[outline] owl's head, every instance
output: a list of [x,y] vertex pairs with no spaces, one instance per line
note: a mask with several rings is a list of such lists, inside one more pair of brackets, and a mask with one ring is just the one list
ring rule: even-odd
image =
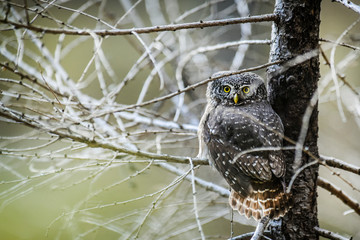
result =
[[[223,77],[215,80],[208,85],[207,92],[207,96],[211,101],[215,101],[216,104],[231,105],[241,105],[253,102],[265,100],[267,99],[267,94],[264,82],[262,78],[256,74],[247,72],[248,73],[244,73]],[[215,77],[231,72],[220,72],[215,74],[211,77]]]

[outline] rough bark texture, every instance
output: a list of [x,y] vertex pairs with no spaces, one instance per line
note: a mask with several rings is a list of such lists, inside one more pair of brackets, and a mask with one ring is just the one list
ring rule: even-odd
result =
[[[273,107],[282,119],[285,129],[285,135],[294,141],[298,141],[299,134],[302,126],[302,120],[306,109],[313,95],[316,90],[319,77],[319,60],[317,56],[311,59],[288,69],[280,74],[278,72],[279,66],[273,66],[268,69],[269,79],[268,83],[269,99]],[[270,61],[282,60],[288,60],[305,53],[318,48],[318,44],[320,17],[320,4],[321,0],[276,0],[275,12],[279,17],[273,26],[272,40],[274,41],[271,52]],[[278,224],[279,227],[273,229],[273,234],[276,239],[319,239],[313,227],[318,226],[316,182],[318,174],[318,165],[314,165],[305,169],[297,178],[292,189],[294,205],[290,211]],[[316,105],[312,113],[306,138],[304,145],[316,156],[318,156],[317,140],[318,136],[318,111]],[[289,182],[293,173],[294,151],[285,151],[287,166],[286,182]],[[314,160],[303,153],[301,166]],[[292,145],[291,143],[284,141],[284,145]]]

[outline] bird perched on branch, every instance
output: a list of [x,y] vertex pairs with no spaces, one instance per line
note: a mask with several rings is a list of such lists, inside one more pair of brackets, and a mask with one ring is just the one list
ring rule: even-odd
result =
[[231,187],[229,202],[232,208],[248,218],[253,217],[256,221],[266,216],[270,218],[278,218],[284,215],[289,208],[289,194],[285,193],[284,175],[285,171],[285,163],[282,150],[284,128],[280,118],[272,108],[267,99],[267,93],[264,82],[261,77],[253,73],[247,73],[228,75],[232,72],[221,72],[213,75],[214,80],[208,84],[207,93],[207,106],[201,120],[198,133],[199,141],[199,152],[198,157],[209,159],[211,164],[219,171]]

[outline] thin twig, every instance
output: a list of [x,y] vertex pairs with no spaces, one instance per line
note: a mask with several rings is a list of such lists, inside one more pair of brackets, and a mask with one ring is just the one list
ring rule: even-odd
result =
[[286,193],[290,193],[293,185],[296,179],[301,172],[305,169],[309,167],[318,163],[318,160],[317,159],[293,170],[296,170],[292,176],[287,188]]
[[[126,75],[121,83],[115,87],[113,91],[109,94],[108,99],[112,99],[117,97],[122,88],[126,85],[128,81],[134,78],[136,74],[140,71],[142,67],[147,66],[146,62],[143,61],[147,58],[144,58],[148,55],[145,51],[141,56],[131,68]],[[175,20],[173,23],[178,23],[182,21],[187,17],[188,17],[193,14],[194,14],[204,8],[209,7],[209,5],[218,3],[219,2],[224,1],[222,0],[217,0],[213,1],[208,1],[190,10],[185,12],[177,18]],[[158,35],[154,41],[150,44],[149,49],[153,49],[155,45],[159,46],[159,44],[167,32],[162,32],[162,33]],[[174,55],[178,55],[179,54],[175,51]],[[161,45],[162,47],[166,47],[162,44]],[[159,52],[161,52],[162,49],[159,49]],[[142,66],[140,66],[141,64],[142,62]]]
[[339,3],[340,3],[346,7],[354,11],[359,14],[360,14],[360,6],[355,4],[348,0],[331,0]]
[[319,227],[314,227],[315,231],[321,236],[332,240],[351,240],[352,238],[353,237],[347,238],[342,236],[338,234],[325,229],[323,229]]
[[328,166],[337,168],[354,173],[360,175],[360,167],[345,162],[336,158],[322,155],[320,157],[320,163]]
[[[24,73],[17,69],[10,67],[8,63],[0,63],[0,67],[4,69],[8,70],[13,73],[17,75],[22,79],[24,79],[30,81],[35,85],[37,85],[42,88],[46,90],[49,90],[49,87],[47,87],[47,83],[45,84],[40,83],[39,81],[40,80],[35,77]],[[60,93],[59,91],[52,89],[50,91],[57,95],[62,97],[66,97],[69,96],[65,93]]]
[[144,48],[150,59],[154,66],[154,68],[158,74],[160,81],[160,88],[161,90],[164,86],[164,78],[161,71],[159,66],[152,53],[150,49],[138,34],[138,33],[134,31],[134,32],[131,33],[137,38]]
[[[84,143],[91,147],[97,148],[98,147],[112,150],[116,152],[120,152],[135,156],[144,157],[151,159],[166,160],[167,162],[184,163],[189,163],[189,159],[188,157],[168,155],[169,154],[158,154],[140,150],[135,150],[122,146],[118,146],[111,143],[104,142],[99,140],[91,139],[84,136],[74,134],[65,132],[58,129],[51,129],[46,127],[35,119],[29,117],[29,116],[19,113],[0,105],[0,115],[10,119],[14,120],[32,128],[45,130],[46,132],[51,133],[57,135],[62,138],[66,138],[71,139],[78,142]],[[192,158],[194,165],[207,165],[208,163],[207,159]]]
[[29,26],[30,23],[28,10],[27,12],[27,0],[24,0],[24,6],[26,18],[26,22]]
[[[261,239],[261,237],[265,238],[266,239],[270,239],[266,237],[263,234],[270,220],[268,217],[263,217],[258,224],[254,233],[250,233],[241,235],[233,238],[231,238],[231,240],[248,239],[252,236],[251,240],[256,240]],[[192,184],[197,184],[210,190],[216,192],[225,197],[229,196],[229,191],[228,191],[224,188],[221,187],[205,181],[194,176],[190,177],[191,176],[187,176],[185,179],[192,182]],[[184,174],[184,172],[169,164],[164,163],[160,163],[159,166],[164,168],[178,175],[180,175]]]
[[197,200],[196,195],[197,194],[196,190],[195,181],[194,166],[192,161],[191,158],[189,158],[191,174],[191,179],[192,191],[194,208],[194,212],[196,220],[198,226],[198,230],[201,236],[201,239],[204,240],[205,240],[205,237],[200,220],[197,204]]
[[[188,172],[172,181],[170,184],[163,188],[157,191],[127,200],[121,201],[116,201],[112,203],[105,204],[88,207],[80,209],[73,210],[68,212],[64,212],[52,221],[48,226],[46,231],[45,236],[48,236],[51,227],[62,218],[66,216],[72,215],[96,209],[103,209],[119,205],[127,204],[141,200],[153,197],[159,194],[161,196],[167,191],[178,184],[183,180],[185,176],[189,174],[190,170]],[[143,222],[147,219],[147,215],[143,218]],[[153,203],[158,201],[158,197]],[[142,223],[138,226],[141,228]],[[152,209],[151,212],[154,208],[150,208]],[[137,230],[139,229],[134,229]]]
[[52,94],[55,98],[60,106],[61,106],[61,110],[57,109],[59,112],[63,112],[65,108],[64,107],[59,100],[59,99],[53,90],[49,85],[46,80],[43,74],[43,71],[40,63],[38,62],[37,62],[39,66],[40,72],[40,74],[44,83],[45,83],[48,89]]
[[198,87],[206,84],[219,78],[228,76],[257,70],[261,69],[266,68],[272,65],[276,65],[282,63],[281,59],[280,61],[277,61],[268,63],[254,67],[249,68],[238,71],[228,73],[212,78],[211,77],[207,79],[194,84],[189,86],[185,88],[161,97],[156,98],[142,103],[140,104],[134,104],[126,106],[127,107],[116,108],[109,111],[100,112],[89,117],[88,120],[94,118],[100,117],[111,113],[120,112],[127,110],[146,106],[151,104],[169,99],[175,96],[180,94],[194,89]]
[[351,208],[359,215],[360,215],[360,207],[359,203],[347,195],[339,188],[335,186],[331,183],[324,179],[325,178],[318,177],[317,182],[318,186],[319,186],[330,192],[330,193],[334,195],[338,198],[345,204]]
[[354,46],[343,42],[339,43],[336,42],[332,40],[321,38],[319,38],[319,41],[329,43],[336,44],[343,47],[349,48],[353,50],[360,50],[360,47]]
[[[256,232],[250,232],[248,233],[242,234],[238,236],[228,239],[230,240],[250,240],[251,238],[255,233]],[[273,240],[272,239],[264,235],[260,236],[262,237],[261,239],[269,240]]]
[[276,71],[272,73],[271,72],[271,77],[279,76],[290,68],[296,66],[309,60],[319,55],[319,51],[318,49],[314,49],[301,54],[300,54],[291,59],[288,60],[284,62],[280,68],[276,69]]
[[[346,81],[345,77],[337,72],[336,73],[337,77],[347,86],[349,87],[352,92],[358,96],[360,96],[360,93],[347,81]],[[325,61],[326,65],[329,65],[327,66],[331,67],[329,59],[327,57],[321,47],[320,46],[320,51],[322,56]]]
[[[127,29],[95,30],[91,31],[97,35],[104,36],[130,35],[134,32],[139,34],[148,33],[168,31],[175,31],[185,29],[204,28],[209,27],[230,25],[237,24],[246,23],[267,22],[271,22],[276,20],[277,16],[274,14],[263,14],[265,15],[260,15],[249,17],[231,18],[219,20],[214,20],[194,22],[189,23],[175,24],[164,25],[139,28]],[[0,23],[8,24],[13,26],[16,28],[22,28],[45,34],[45,33],[52,34],[82,35],[90,35],[89,30],[76,30],[62,29],[50,28],[28,25],[12,21],[5,19],[0,19]]]
[[[249,47],[250,46],[246,44],[244,45],[239,45],[237,50],[232,60],[232,61],[231,65],[229,69],[231,70],[235,70],[239,69],[241,65],[242,65]],[[249,5],[246,0],[237,0],[235,2],[237,10],[237,11],[241,17],[247,16],[250,14]],[[240,27],[241,36],[240,40],[248,40],[252,33],[252,25],[250,24],[241,24]]]
[[307,134],[308,134],[308,129],[310,124],[310,119],[313,114],[313,110],[317,107],[318,101],[318,93],[315,91],[311,98],[309,103],[306,108],[305,112],[302,118],[302,121],[300,133],[297,141],[296,144],[295,156],[293,165],[292,167],[295,173],[300,167],[302,162],[302,160],[301,162],[303,150]]
[[45,0],[39,0],[44,3],[49,4],[47,7],[50,6],[56,7],[58,9],[67,10],[65,11],[73,12],[72,16],[77,15],[81,15],[89,18],[97,22],[99,22],[113,29],[115,29],[115,27],[110,24],[106,22],[102,19],[98,17],[93,16],[86,12],[84,8],[88,8],[88,6],[91,6],[97,4],[97,2],[101,2],[101,0],[93,1],[86,1],[82,6],[77,9],[74,9],[63,6],[64,5],[55,4],[56,0],[53,0],[50,4]]
[[332,47],[330,55],[330,66],[333,80],[335,88],[337,100],[337,104],[340,115],[341,118],[343,122],[346,122],[346,119],[344,111],[343,112],[341,97],[339,83],[338,85],[337,70],[335,64],[335,53],[337,45],[342,39],[345,35],[349,33],[349,32],[360,20],[360,18],[359,18],[351,24],[350,25],[347,29],[345,29],[342,33],[336,40],[336,44]]
[[[221,196],[224,197],[229,197],[230,191],[225,188],[215,184],[208,181],[206,181],[200,178],[195,176],[193,179],[196,184],[206,189],[207,190],[217,193]],[[184,171],[178,168],[173,165],[165,163],[155,163],[155,165],[157,165],[162,168],[166,169],[168,171],[178,175],[183,175],[184,173]],[[190,181],[192,180],[190,176],[187,175],[185,178],[186,180]]]

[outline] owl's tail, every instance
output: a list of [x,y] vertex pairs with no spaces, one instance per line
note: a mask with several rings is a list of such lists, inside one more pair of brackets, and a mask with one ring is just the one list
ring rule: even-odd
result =
[[265,190],[253,191],[248,197],[243,197],[233,190],[231,192],[229,199],[230,206],[235,210],[236,210],[242,215],[244,215],[248,218],[252,217],[258,221],[265,216],[269,216],[271,219],[275,219],[284,216],[291,207],[291,195],[284,192],[280,190],[266,189]]

